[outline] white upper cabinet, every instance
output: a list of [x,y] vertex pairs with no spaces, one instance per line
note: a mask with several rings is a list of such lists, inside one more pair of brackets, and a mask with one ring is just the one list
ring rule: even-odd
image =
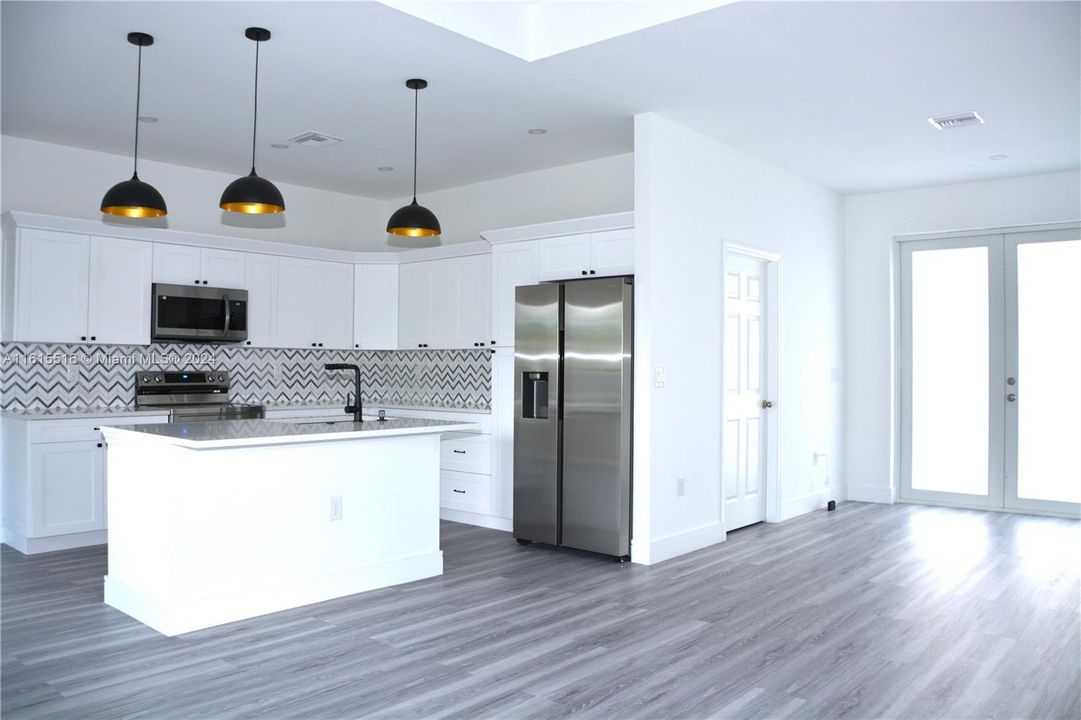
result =
[[357,264],[354,269],[354,327],[353,336],[354,348],[371,350],[398,348],[399,270],[396,264]]
[[534,240],[493,246],[491,258],[491,283],[492,289],[491,300],[492,334],[497,346],[514,346],[515,290],[517,286],[538,284],[539,278],[538,253],[539,242]]
[[459,346],[459,311],[458,296],[459,276],[457,264],[453,261],[437,261],[430,264],[430,284],[428,345],[432,348],[451,348]]
[[154,243],[153,248],[154,255],[153,262],[153,282],[183,285],[201,284],[201,266],[200,247]]
[[87,323],[90,252],[90,237],[86,235],[25,228],[18,230],[15,260],[14,321],[10,339],[18,341],[57,342],[79,342],[88,340]]
[[154,243],[154,282],[187,285],[205,285],[213,287],[234,288],[241,288],[245,280],[245,253],[212,248]]
[[354,269],[352,264],[334,262],[314,261],[316,266],[314,285],[316,313],[314,317],[317,329],[319,347],[342,349],[353,348]]
[[467,348],[474,347],[487,347],[492,345],[493,339],[491,335],[491,290],[491,255],[475,255],[459,258],[456,262],[458,270],[458,346]]
[[628,228],[590,234],[590,273],[599,276],[630,275],[634,273],[634,228]]
[[399,347],[403,349],[427,348],[434,349],[485,347],[490,344],[491,261],[488,254],[405,264],[399,268]]
[[538,277],[542,281],[566,279],[588,275],[590,268],[590,234],[579,234],[541,240],[539,246],[539,259],[540,263]]
[[413,349],[426,347],[430,343],[429,330],[430,325],[431,275],[430,263],[411,263],[399,266],[399,289],[398,348],[403,349]]
[[88,315],[86,332],[90,342],[114,344],[150,344],[151,288],[153,249],[149,243],[117,238],[94,236],[91,240]]
[[623,229],[542,239],[539,243],[539,269],[538,276],[540,281],[561,280],[592,276],[608,276],[634,274],[634,228]]
[[246,253],[212,248],[203,248],[201,254],[201,267],[200,278],[204,284],[214,287],[237,289],[243,288],[246,276],[245,267]]
[[279,261],[278,275],[277,346],[301,348],[305,347],[347,349],[352,347],[353,315],[353,264],[281,257]]
[[239,287],[248,291],[247,321],[248,337],[244,345],[256,347],[276,347],[276,335],[278,300],[278,272],[279,260],[277,256],[251,253],[246,256],[244,263],[245,280]]

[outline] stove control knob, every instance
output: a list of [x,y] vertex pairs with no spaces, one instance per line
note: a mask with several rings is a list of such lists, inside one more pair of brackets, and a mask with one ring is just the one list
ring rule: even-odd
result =
[[163,382],[163,378],[162,375],[159,375],[155,376],[155,382]]
[[141,377],[141,382],[146,383],[150,382],[150,376],[145,375]]

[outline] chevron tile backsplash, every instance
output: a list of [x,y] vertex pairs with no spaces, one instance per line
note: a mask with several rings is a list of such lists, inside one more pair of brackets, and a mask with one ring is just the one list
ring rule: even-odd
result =
[[281,349],[251,348],[231,345],[157,344],[146,346],[93,346],[78,344],[0,343],[0,408],[9,409],[116,407],[134,403],[134,372],[144,370],[228,370],[231,375],[231,399],[235,402],[276,404],[343,403],[352,386],[350,373],[324,371],[324,363],[354,362],[362,368],[364,403],[455,409],[490,410],[491,398],[491,359],[489,350],[421,350],[387,351]]

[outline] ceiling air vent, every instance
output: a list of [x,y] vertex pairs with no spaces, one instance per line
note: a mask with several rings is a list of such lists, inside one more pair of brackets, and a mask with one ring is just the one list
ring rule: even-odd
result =
[[984,124],[984,120],[977,112],[972,111],[953,115],[928,118],[928,122],[936,128],[940,130],[951,129]]
[[308,147],[323,147],[339,143],[343,141],[342,139],[322,133],[313,131],[308,131],[289,138],[287,142]]

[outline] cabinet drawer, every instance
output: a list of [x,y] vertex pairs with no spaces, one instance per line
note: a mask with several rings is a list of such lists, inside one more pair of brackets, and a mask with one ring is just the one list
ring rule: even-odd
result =
[[47,420],[35,420],[29,422],[29,443],[101,441],[100,427],[104,425],[117,426],[144,424],[158,424],[167,422],[167,415],[149,415],[151,416],[121,417],[112,418],[108,417]]
[[441,447],[441,461],[440,465],[442,469],[474,473],[491,474],[491,436],[474,433],[447,433],[442,436]]
[[455,472],[451,471],[442,471],[440,482],[440,503],[442,507],[484,514],[490,514],[491,506],[491,484],[489,476]]

